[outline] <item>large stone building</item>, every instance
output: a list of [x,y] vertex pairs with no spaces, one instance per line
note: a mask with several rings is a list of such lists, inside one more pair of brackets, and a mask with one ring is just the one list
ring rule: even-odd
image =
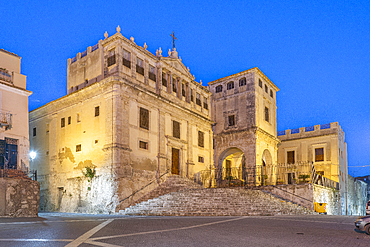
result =
[[105,39],[74,57],[68,60],[67,75],[67,95],[30,112],[31,147],[39,152],[33,168],[37,169],[41,190],[40,210],[56,210],[68,212],[96,212],[107,213],[116,211],[155,187],[160,180],[170,174],[175,174],[192,179],[203,170],[208,169],[213,162],[212,138],[212,123],[210,111],[210,100],[211,94],[207,88],[198,83],[183,64],[175,49],[169,51],[168,56],[164,57],[160,47],[155,56],[147,50],[146,43],[143,47],[136,45],[133,38],[127,39],[123,37],[118,26],[117,33],[109,37],[105,33]]
[[[302,193],[311,194],[306,202],[312,206],[314,200],[331,201],[330,213],[339,214],[339,203],[342,209],[347,207],[347,149],[342,129],[337,123],[277,132],[276,99],[277,87],[257,67],[210,82],[207,88],[195,81],[188,68],[184,66],[175,49],[169,50],[168,56],[163,56],[160,47],[154,55],[147,50],[146,44],[142,47],[135,44],[134,38],[127,39],[122,36],[118,26],[117,33],[100,41],[67,62],[67,95],[30,112],[30,146],[39,153],[31,168],[38,170],[41,192],[40,209],[49,211],[110,213],[126,207],[157,187],[167,176],[174,174],[201,182],[205,187],[224,186],[226,181],[251,186],[287,184],[292,192],[300,190],[295,185],[301,182],[306,184],[300,186]],[[339,182],[338,190],[333,190]],[[300,200],[302,196],[294,198]]]
[[28,171],[29,163],[29,151],[28,106],[28,98],[32,93],[26,89],[26,76],[21,74],[21,57],[13,53],[0,49],[0,154],[0,168],[15,169],[26,171]]
[[249,70],[214,81],[209,83],[209,88],[212,93],[212,120],[216,123],[213,128],[214,132],[214,156],[216,171],[216,178],[218,182],[231,176],[249,184],[258,185],[264,184],[268,180],[272,180],[275,178],[266,176],[266,165],[276,164],[277,158],[277,146],[279,142],[276,131],[276,93],[278,89],[257,67]]

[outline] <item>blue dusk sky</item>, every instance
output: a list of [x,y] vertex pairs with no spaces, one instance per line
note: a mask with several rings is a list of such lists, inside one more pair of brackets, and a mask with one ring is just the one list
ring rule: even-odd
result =
[[0,21],[2,34],[0,38],[0,47],[22,57],[22,74],[27,75],[27,89],[33,92],[29,99],[29,110],[35,109],[66,94],[67,59],[104,39],[105,30],[110,35],[115,34],[117,25],[121,26],[121,32],[126,38],[134,37],[137,44],[142,46],[146,41],[149,51],[155,54],[156,49],[162,48],[164,55],[173,46],[170,34],[174,31],[177,38],[176,48],[183,61],[198,82],[202,80],[204,86],[211,81],[255,67],[259,68],[280,90],[277,94],[277,131],[333,122],[339,122],[345,133],[348,146],[348,158],[349,174],[353,176],[370,175],[370,94],[369,90],[370,74],[370,2],[361,0],[351,1],[222,1],[214,0],[192,1],[142,1],[138,0],[86,1],[63,1],[11,0],[2,2],[0,10]]

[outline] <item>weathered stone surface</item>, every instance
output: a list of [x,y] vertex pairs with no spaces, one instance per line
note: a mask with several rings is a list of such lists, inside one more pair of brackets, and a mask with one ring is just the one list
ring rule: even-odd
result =
[[40,197],[39,195],[40,187],[39,182],[26,179],[0,178],[0,216],[21,217],[37,217],[39,208],[38,205]]
[[265,215],[286,215],[309,214],[315,213],[303,207],[283,201],[259,190],[249,190],[241,188],[201,188],[199,189],[186,189],[161,196],[138,204],[120,211],[119,214],[128,215],[186,216],[242,216]]

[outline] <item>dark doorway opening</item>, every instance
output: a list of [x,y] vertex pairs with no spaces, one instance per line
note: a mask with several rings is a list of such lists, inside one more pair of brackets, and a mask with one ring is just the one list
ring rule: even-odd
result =
[[172,149],[172,174],[179,175],[180,175],[179,172],[179,151],[181,150],[173,148]]

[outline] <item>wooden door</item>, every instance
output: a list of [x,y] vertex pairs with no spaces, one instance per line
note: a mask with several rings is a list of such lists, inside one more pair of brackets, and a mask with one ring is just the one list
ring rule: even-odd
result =
[[179,174],[179,149],[172,148],[172,174],[180,175]]

